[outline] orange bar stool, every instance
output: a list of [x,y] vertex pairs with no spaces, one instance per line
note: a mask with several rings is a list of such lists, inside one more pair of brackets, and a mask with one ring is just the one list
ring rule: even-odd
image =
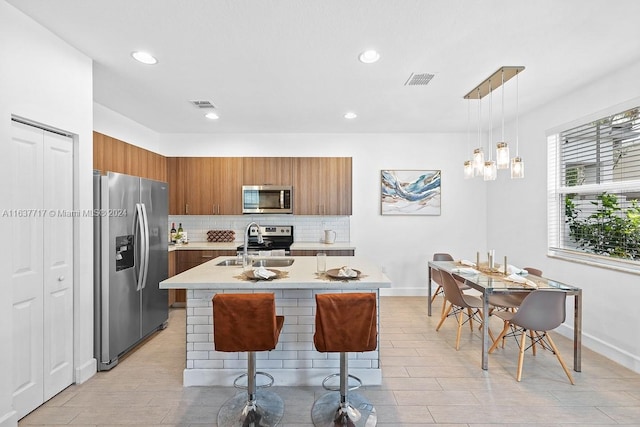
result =
[[[314,426],[362,426],[371,427],[377,425],[377,416],[375,408],[365,397],[358,393],[349,393],[361,386],[362,382],[359,378],[348,374],[348,352],[359,352],[372,351],[377,348],[377,318],[376,293],[344,293],[340,294],[316,294],[316,309],[314,343],[318,352],[340,352],[340,372],[326,377],[321,385],[330,392],[315,400],[311,413]],[[338,375],[340,382],[339,387],[330,387],[327,382]],[[357,381],[357,385],[349,387],[349,377]]]
[[[273,392],[259,389],[273,386],[274,378],[267,373],[256,371],[256,361],[255,352],[273,350],[276,346],[284,321],[284,316],[276,316],[274,293],[269,293],[259,294],[216,294],[213,298],[213,315],[215,350],[225,352],[248,352],[248,364],[247,373],[240,376],[234,381],[234,387],[246,389],[246,393],[239,393],[224,403],[218,414],[218,427],[235,426],[253,426],[270,427],[278,424],[284,413],[284,403],[280,396]],[[264,385],[257,386],[256,378],[257,374],[265,375],[271,381]],[[247,386],[239,385],[239,380],[247,376]]]

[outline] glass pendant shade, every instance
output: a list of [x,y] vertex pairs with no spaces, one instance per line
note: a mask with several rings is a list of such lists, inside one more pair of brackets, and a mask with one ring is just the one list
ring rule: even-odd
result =
[[473,152],[473,158],[472,158],[474,173],[475,176],[479,176],[483,175],[484,157],[483,149],[481,148],[476,148]]
[[464,177],[465,179],[469,179],[474,177],[474,171],[473,162],[470,160],[466,160],[464,163]]
[[485,181],[491,181],[496,180],[497,176],[497,171],[496,162],[494,161],[486,161],[484,164],[484,170],[483,177]]
[[511,161],[511,178],[513,179],[524,178],[524,163],[521,157],[514,157]]
[[497,154],[496,159],[497,165],[497,169],[505,169],[509,168],[509,163],[510,159],[508,143],[504,142],[499,142],[497,145]]

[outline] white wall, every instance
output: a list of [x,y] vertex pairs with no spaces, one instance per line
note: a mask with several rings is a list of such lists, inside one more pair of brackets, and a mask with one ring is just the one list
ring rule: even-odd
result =
[[[92,209],[92,63],[90,59],[66,44],[4,1],[0,1],[0,95],[0,140],[9,142],[11,130],[10,122],[12,114],[77,135],[77,156],[74,160],[76,177],[78,175],[76,209]],[[76,370],[76,381],[81,382],[94,373],[92,315],[93,300],[92,275],[92,218],[78,220],[75,236],[75,300],[74,363]],[[0,247],[0,283],[2,287],[2,297],[0,301],[0,340],[4,345],[4,351],[0,351],[0,427],[16,426],[17,422],[12,407],[12,352],[7,350],[6,344],[12,342],[12,297],[9,276],[11,269],[11,246],[3,243]],[[5,157],[0,157],[0,182],[9,182],[7,163],[12,159]],[[0,217],[0,227],[6,236],[17,238],[21,236],[11,236],[6,221]],[[1,202],[6,199],[3,184],[0,188],[0,209],[9,209]]]
[[135,141],[135,143],[131,142],[137,146],[157,153],[160,151],[159,142],[160,135],[156,132],[98,103],[93,103],[93,119],[94,117],[93,130],[95,131],[126,142]]
[[[638,319],[637,302],[640,298],[640,276],[547,257],[547,227],[546,185],[547,156],[546,131],[640,96],[640,62],[638,58],[626,68],[614,71],[573,93],[565,94],[531,114],[520,117],[520,153],[526,163],[526,176],[524,180],[511,181],[507,178],[489,185],[487,217],[488,243],[499,254],[508,254],[515,265],[538,267],[549,277],[581,287],[583,291],[583,344],[640,373],[640,331],[637,327]],[[567,325],[573,326],[573,311],[567,312]],[[521,89],[521,96],[526,97],[526,91]],[[567,328],[562,331],[567,335],[571,333]],[[640,97],[635,104],[640,106]]]

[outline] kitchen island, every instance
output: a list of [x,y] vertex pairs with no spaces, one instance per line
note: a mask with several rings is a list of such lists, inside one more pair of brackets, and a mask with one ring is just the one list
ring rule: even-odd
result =
[[[239,265],[219,266],[224,262],[233,262],[237,257],[219,257],[170,278],[160,283],[162,289],[187,289],[186,316],[186,365],[182,383],[187,386],[218,385],[232,385],[235,378],[247,370],[247,353],[227,353],[214,351],[213,331],[212,296],[220,292],[274,292],[276,300],[277,314],[285,316],[285,323],[275,350],[257,353],[257,368],[273,375],[276,385],[320,385],[325,376],[339,371],[339,353],[318,353],[312,343],[315,323],[315,297],[316,293],[339,292],[374,292],[379,299],[379,289],[392,287],[389,278],[370,260],[360,257],[327,257],[326,267],[327,271],[347,265],[361,272],[359,278],[344,281],[316,274],[316,257],[301,256],[281,258],[273,257],[267,258],[274,260],[292,259],[293,265],[268,268],[277,272],[278,276],[272,280],[248,280]],[[374,352],[350,353],[349,362],[350,373],[359,377],[367,385],[381,384],[382,380],[378,347]]]

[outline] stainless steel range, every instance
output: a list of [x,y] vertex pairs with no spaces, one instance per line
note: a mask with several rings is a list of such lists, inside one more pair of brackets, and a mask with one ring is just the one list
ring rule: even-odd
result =
[[[293,243],[293,225],[263,226],[259,226],[252,225],[249,230],[247,249],[248,253],[256,254],[260,251],[279,250],[284,250],[286,255],[290,255],[290,247]],[[244,251],[244,244],[237,247],[238,252]],[[260,234],[262,235],[263,243],[258,243]]]

